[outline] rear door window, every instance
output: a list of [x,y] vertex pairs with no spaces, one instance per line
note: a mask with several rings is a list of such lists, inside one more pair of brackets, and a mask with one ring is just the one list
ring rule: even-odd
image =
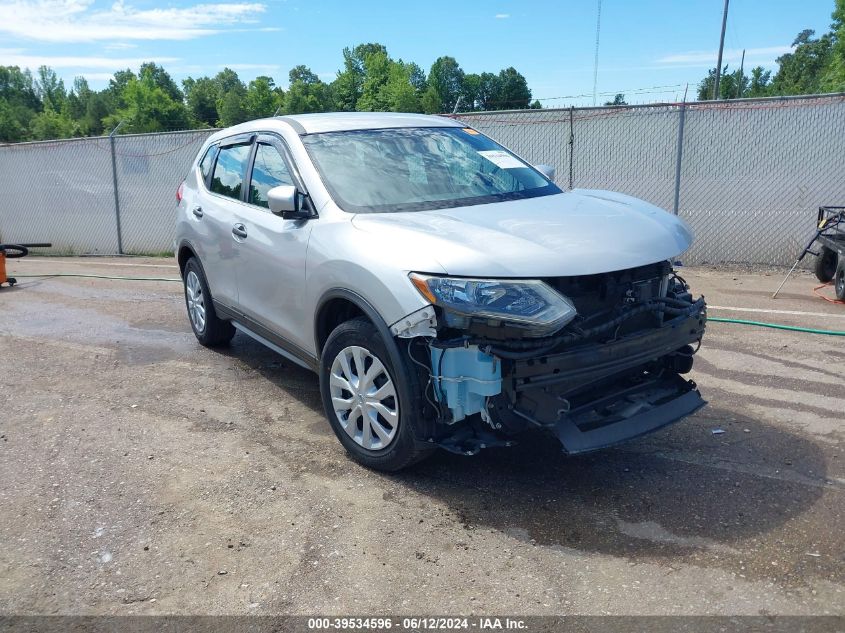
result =
[[220,148],[218,155],[210,187],[211,191],[221,195],[240,200],[243,187],[244,174],[251,148],[250,144],[242,144]]
[[253,204],[268,208],[267,192],[274,187],[284,185],[293,185],[294,183],[284,159],[273,146],[261,143],[257,146],[250,184],[248,201]]

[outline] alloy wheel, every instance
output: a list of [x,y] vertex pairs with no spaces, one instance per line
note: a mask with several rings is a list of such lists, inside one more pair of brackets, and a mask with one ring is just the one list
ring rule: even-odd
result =
[[191,321],[195,329],[199,333],[204,332],[206,321],[206,314],[205,301],[201,283],[196,273],[191,269],[186,278],[186,294],[188,310]]

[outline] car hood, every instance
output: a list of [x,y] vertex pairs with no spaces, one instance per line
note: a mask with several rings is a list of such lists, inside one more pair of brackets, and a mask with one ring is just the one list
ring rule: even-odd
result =
[[691,229],[681,219],[647,202],[622,194],[606,191],[577,189],[570,192],[528,199],[439,210],[355,215],[352,222],[356,228],[388,241],[394,250],[398,246],[406,256],[404,261],[439,262],[443,271],[416,269],[420,272],[444,273],[459,276],[542,277],[596,274],[640,266],[675,257],[687,249],[693,240]]

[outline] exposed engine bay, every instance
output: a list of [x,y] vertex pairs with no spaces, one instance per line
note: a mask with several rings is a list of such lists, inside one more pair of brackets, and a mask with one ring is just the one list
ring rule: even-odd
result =
[[556,312],[547,319],[567,322],[553,331],[539,333],[524,323],[471,314],[457,314],[435,303],[394,327],[394,334],[408,340],[407,351],[421,372],[427,402],[435,418],[433,441],[454,452],[470,455],[487,446],[509,445],[520,432],[536,428],[554,434],[569,454],[598,449],[653,431],[692,413],[705,404],[693,382],[681,376],[689,372],[706,326],[706,305],[703,297],[694,300],[687,284],[667,261],[625,270],[585,276],[547,278],[540,281],[565,299],[570,313]]

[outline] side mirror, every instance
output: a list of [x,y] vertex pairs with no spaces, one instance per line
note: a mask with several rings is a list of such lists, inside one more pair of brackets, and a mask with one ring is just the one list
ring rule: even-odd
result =
[[539,164],[534,167],[547,178],[551,181],[554,181],[555,175],[555,168],[549,165],[545,164]]
[[267,193],[268,205],[272,213],[286,219],[306,219],[311,217],[311,212],[300,210],[300,204],[301,196],[297,191],[296,187],[292,185],[282,185],[270,189]]

